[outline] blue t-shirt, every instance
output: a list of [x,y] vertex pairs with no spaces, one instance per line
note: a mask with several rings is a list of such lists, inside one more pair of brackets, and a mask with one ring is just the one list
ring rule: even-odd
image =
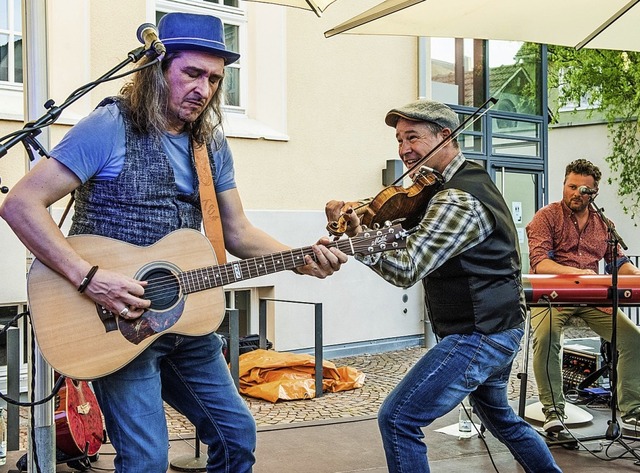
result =
[[[123,118],[118,106],[114,103],[97,108],[89,115],[78,122],[51,151],[50,155],[68,168],[84,183],[90,180],[109,180],[118,176],[122,169],[125,157],[125,128]],[[181,193],[193,194],[193,174],[189,152],[190,143],[188,134],[172,135],[165,132],[161,138],[162,146],[172,165],[178,189]],[[214,157],[216,173],[214,177],[215,189],[217,193],[225,191],[236,187],[234,175],[233,157],[225,137],[219,149],[212,148]],[[212,142],[212,147],[217,146]]]

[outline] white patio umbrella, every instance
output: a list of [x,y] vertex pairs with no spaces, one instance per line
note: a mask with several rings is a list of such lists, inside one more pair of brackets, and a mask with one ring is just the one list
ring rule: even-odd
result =
[[319,18],[322,13],[329,5],[336,0],[244,0],[247,1],[253,1],[263,3],[275,4],[280,5],[304,9],[313,11]]
[[520,0],[387,0],[325,32],[327,38],[341,33],[407,36],[448,37],[523,41],[572,47],[640,51],[640,0],[538,0],[525,2]]

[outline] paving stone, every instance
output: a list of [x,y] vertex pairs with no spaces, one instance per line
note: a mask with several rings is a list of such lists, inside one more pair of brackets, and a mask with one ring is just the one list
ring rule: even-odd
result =
[[[380,354],[368,354],[332,359],[336,366],[349,366],[365,373],[365,381],[362,388],[334,393],[326,393],[321,398],[290,401],[279,401],[274,403],[245,396],[243,398],[254,417],[258,426],[271,426],[279,424],[293,424],[298,422],[319,421],[325,419],[340,419],[376,415],[383,400],[426,351],[426,348],[414,347]],[[167,423],[170,435],[189,435],[195,433],[194,427],[186,418],[170,407],[166,406]],[[514,362],[509,384],[508,395],[511,400],[519,399],[521,388],[521,381],[517,375],[522,372],[524,358],[521,350]],[[532,356],[529,352],[529,363],[526,390],[526,398],[537,397],[537,391],[532,366]],[[21,443],[19,449],[26,449],[28,422],[28,408],[20,408]],[[579,338],[593,335],[582,329],[573,329],[565,338]]]

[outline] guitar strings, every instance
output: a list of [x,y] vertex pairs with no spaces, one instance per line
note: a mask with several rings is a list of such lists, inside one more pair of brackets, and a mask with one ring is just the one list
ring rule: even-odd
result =
[[[274,254],[261,256],[245,260],[240,260],[220,265],[214,265],[201,268],[175,272],[149,280],[143,297],[151,299],[174,293],[177,286],[182,290],[186,289],[188,293],[216,287],[253,277],[269,274],[268,270],[271,265],[275,271],[291,269],[299,265],[294,265],[288,268],[287,261],[295,262],[295,254],[299,253],[302,258],[309,254],[317,263],[317,259],[311,246],[277,253],[280,258],[274,258]],[[368,248],[369,243],[363,243],[353,238],[348,238],[343,240],[337,240],[326,246],[336,247],[342,251],[347,251],[352,254],[356,253],[355,247]],[[237,277],[236,267],[240,267],[240,277]],[[256,276],[251,275],[255,268]],[[248,278],[243,275],[248,272]]]
[[[274,259],[273,255],[266,255],[246,260],[242,260],[228,263],[172,273],[149,280],[144,295],[150,298],[170,294],[175,289],[176,285],[183,289],[194,289],[187,292],[194,292],[219,286],[237,281],[236,272],[233,266],[240,266],[241,276],[247,271],[250,277],[255,270],[257,276],[269,274],[268,268],[272,266],[279,271],[288,269],[284,254],[289,253],[293,263],[295,253],[300,252],[302,257],[308,254],[316,259],[311,247],[306,247],[298,250],[292,250],[279,253],[280,258]],[[201,278],[206,275],[206,279]]]

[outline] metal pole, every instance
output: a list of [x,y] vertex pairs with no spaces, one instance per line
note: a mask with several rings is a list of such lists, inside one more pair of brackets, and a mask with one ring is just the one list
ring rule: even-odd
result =
[[266,349],[267,347],[267,299],[260,299],[259,302],[259,349]]
[[239,309],[226,309],[229,316],[230,343],[229,350],[229,356],[232,378],[237,389],[239,389]]
[[322,318],[323,312],[322,303],[315,303],[314,306],[315,310],[314,314],[315,318],[315,372],[316,398],[322,397],[323,393],[323,329]]
[[[23,5],[23,36],[25,43],[23,54],[25,98],[25,122],[36,120],[44,111],[44,104],[49,98],[48,86],[47,23],[46,0],[24,0]],[[39,463],[38,468],[43,473],[54,473],[56,469],[54,408],[52,401],[35,407],[33,420],[35,445],[29,435],[28,466],[28,471],[38,471],[34,461],[33,449],[37,449]],[[53,385],[53,372],[51,368],[44,360],[40,351],[36,348],[32,358],[35,368],[36,376],[33,395],[34,399],[42,399],[51,393]],[[45,149],[49,149],[49,131],[46,127],[39,136],[38,140]]]
[[[6,333],[7,337],[7,394],[10,399],[18,400],[20,397],[20,331],[18,327],[9,327]],[[19,406],[11,403],[7,403],[7,451],[14,451],[19,450],[20,438]]]

